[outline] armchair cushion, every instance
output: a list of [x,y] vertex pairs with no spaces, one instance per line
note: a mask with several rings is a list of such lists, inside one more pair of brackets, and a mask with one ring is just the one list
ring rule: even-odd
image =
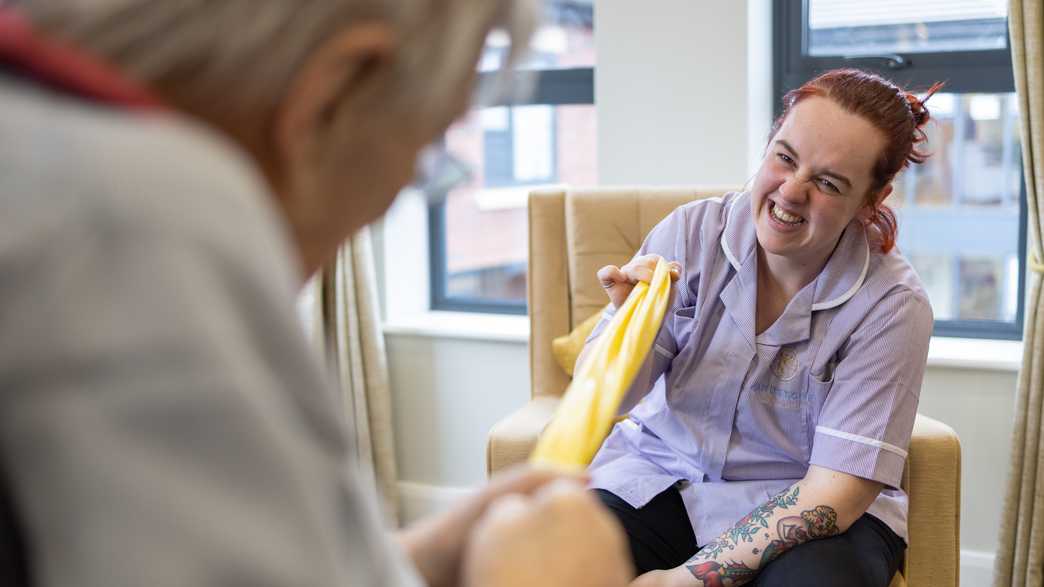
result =
[[572,376],[576,362],[584,346],[586,340],[600,320],[602,313],[599,311],[582,322],[568,334],[552,340],[552,353],[557,363],[568,375]]

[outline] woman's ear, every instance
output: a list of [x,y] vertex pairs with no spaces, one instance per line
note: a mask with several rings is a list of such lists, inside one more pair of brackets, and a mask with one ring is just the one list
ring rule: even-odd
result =
[[397,46],[397,37],[388,25],[376,22],[351,25],[323,43],[306,58],[289,84],[273,120],[272,138],[276,154],[284,166],[290,161],[311,154],[340,103],[354,94],[366,92],[377,80],[384,79],[391,70]]

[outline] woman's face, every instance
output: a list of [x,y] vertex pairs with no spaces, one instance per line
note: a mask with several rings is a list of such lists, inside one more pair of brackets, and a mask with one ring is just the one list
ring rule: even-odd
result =
[[[794,106],[769,144],[752,189],[752,208],[758,242],[766,253],[783,257],[803,265],[820,265],[828,258],[845,227],[860,213],[868,215],[870,209],[868,195],[872,180],[871,171],[885,144],[885,136],[864,118],[845,111],[829,98],[810,97]],[[890,186],[880,193],[887,196]]]

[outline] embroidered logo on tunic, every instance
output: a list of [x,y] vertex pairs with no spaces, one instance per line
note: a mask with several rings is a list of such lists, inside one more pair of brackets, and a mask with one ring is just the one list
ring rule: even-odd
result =
[[797,357],[795,352],[788,348],[782,348],[779,352],[771,365],[772,372],[779,380],[788,381],[792,379],[797,373],[799,367]]

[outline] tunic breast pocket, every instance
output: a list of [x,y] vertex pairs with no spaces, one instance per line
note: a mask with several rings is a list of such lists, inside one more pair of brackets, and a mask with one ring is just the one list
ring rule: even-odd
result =
[[[819,421],[822,409],[833,385],[832,372],[828,372],[821,375],[810,373],[808,375],[808,399],[806,409],[807,417],[808,445],[811,450],[814,440],[816,427]],[[821,379],[825,376],[830,379]]]
[[696,316],[697,306],[686,306],[678,309],[668,318],[673,320],[672,329],[675,335],[676,345],[675,353],[686,346],[694,330],[698,320]]

